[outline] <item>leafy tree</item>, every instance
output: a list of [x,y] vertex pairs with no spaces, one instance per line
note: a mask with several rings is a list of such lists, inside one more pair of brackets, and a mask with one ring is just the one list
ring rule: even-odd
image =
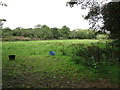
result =
[[77,38],[77,32],[74,30],[70,32],[69,37],[70,39],[74,39]]
[[22,36],[22,32],[19,30],[17,30],[15,29],[12,34],[14,35],[12,36]]
[[5,27],[4,30],[11,31],[11,28],[7,27]]
[[77,32],[77,38],[82,39],[93,39],[94,38],[95,39],[96,38],[95,31],[93,30],[79,30],[79,29],[75,32]]
[[[87,15],[83,17],[85,18],[83,19],[87,19],[88,20],[90,25],[91,25],[90,29],[96,29],[96,30],[100,29],[100,24],[97,22],[102,21],[103,21],[101,12],[102,8],[104,5],[105,1],[108,1],[106,0],[70,0],[70,2],[74,2],[74,1],[78,3],[77,4],[78,6],[78,4],[81,5],[81,9],[88,9],[89,11]],[[75,4],[76,4],[76,3],[73,3]]]
[[77,30],[77,38],[81,39],[85,39],[87,34],[84,30]]
[[102,13],[104,21],[104,27],[102,27],[102,29],[110,31],[111,33],[112,38],[117,39],[120,43],[120,18],[119,20],[120,16],[120,11],[119,13],[120,9],[120,2],[115,2],[117,3],[113,2],[115,3],[112,2],[107,4],[103,7],[102,12]]
[[4,27],[6,28],[2,29],[2,37],[8,36],[12,36],[12,30],[8,27]]
[[66,26],[64,26],[59,30],[60,34],[60,37],[64,38],[64,39],[69,37],[70,32],[70,28]]
[[35,24],[35,28],[41,28],[42,25],[40,24],[36,25]]
[[44,39],[51,39],[53,34],[52,33],[50,29],[47,25],[43,25],[43,27],[42,25],[40,31],[41,29],[41,36],[40,37]]
[[15,28],[15,30],[22,30],[24,28],[20,27],[16,27],[18,28]]
[[60,33],[58,29],[59,28],[54,27],[56,28],[51,28],[51,31],[53,35],[53,39],[58,39],[60,37]]
[[43,30],[47,29],[46,30],[50,28],[46,25],[43,25],[42,24],[41,29],[45,29]]
[[[120,41],[120,19],[119,21],[120,15],[119,11],[120,9],[120,2],[111,2],[107,4],[108,3],[104,4],[106,3],[104,2],[108,0],[98,0],[100,1],[96,0],[77,0],[77,4],[80,4],[82,9],[89,9],[89,11],[87,15],[88,16],[84,16],[85,19],[89,20],[90,26],[91,24],[91,29],[101,30],[105,31],[106,30],[111,32],[111,34],[112,38],[117,39],[118,44]],[[103,26],[100,24],[99,23],[100,21],[103,22]],[[75,2],[74,4],[76,4]]]

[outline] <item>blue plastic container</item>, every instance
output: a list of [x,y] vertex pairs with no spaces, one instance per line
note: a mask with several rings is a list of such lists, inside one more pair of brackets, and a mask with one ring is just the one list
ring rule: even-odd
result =
[[55,52],[54,51],[50,51],[49,54],[51,55],[55,55]]

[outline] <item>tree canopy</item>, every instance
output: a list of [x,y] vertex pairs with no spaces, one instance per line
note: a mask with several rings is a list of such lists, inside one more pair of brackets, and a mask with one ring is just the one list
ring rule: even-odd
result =
[[104,22],[104,26],[101,28],[109,31],[111,31],[111,35],[113,39],[114,38],[120,39],[120,18],[119,20],[120,16],[120,2],[113,2],[115,3],[112,2],[107,4],[103,7],[102,12]]
[[[88,8],[89,10],[88,14],[83,18],[89,20],[90,25],[92,25],[91,28],[92,29],[106,31],[106,30],[111,32],[111,38],[117,39],[118,42],[119,40],[118,44],[120,41],[120,19],[119,21],[120,15],[120,2],[112,2],[106,3],[104,2],[108,0],[97,1],[99,0],[72,0],[69,2],[77,1],[77,5],[78,4],[80,4],[82,9],[84,9]],[[72,2],[73,6],[72,4],[72,8],[76,3],[73,4]],[[100,23],[98,22],[102,22],[102,26]],[[67,3],[70,5],[71,5],[71,3]]]
[[[51,40],[56,39],[97,39],[97,38],[99,35],[99,38],[98,39],[103,38],[104,38],[104,34],[105,35],[109,36],[108,35],[107,33],[103,33],[99,31],[100,32],[93,30],[88,30],[80,29],[76,29],[72,31],[71,31],[69,27],[65,26],[64,26],[61,28],[56,28],[58,27],[51,28],[46,25],[40,25],[42,26],[38,28],[34,27],[36,28],[26,28],[18,27],[14,29],[10,29],[9,27],[6,27],[2,29],[2,35],[3,41],[9,41],[22,40],[26,38],[26,39],[31,40],[44,40],[53,39]],[[107,39],[106,37],[105,39]]]

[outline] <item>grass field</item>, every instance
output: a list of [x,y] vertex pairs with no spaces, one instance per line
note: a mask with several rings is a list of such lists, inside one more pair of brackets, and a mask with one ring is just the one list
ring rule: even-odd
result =
[[[113,74],[111,78],[104,78],[97,73],[96,73],[94,69],[81,64],[76,64],[76,63],[72,61],[71,54],[71,50],[70,45],[77,44],[82,44],[89,45],[92,43],[101,43],[101,47],[103,47],[106,41],[107,40],[90,40],[84,39],[86,40],[52,40],[32,41],[25,41],[7,42],[3,42],[2,45],[2,56],[3,84],[3,88],[13,88],[17,87],[22,88],[50,88],[54,87],[61,88],[91,88],[96,87],[100,88],[109,87],[118,87],[116,83],[117,83],[118,76],[116,77],[117,73],[118,75],[118,70],[117,66],[113,65],[115,66],[108,67],[108,70],[111,70],[112,74]],[[8,55],[12,55],[12,54],[16,55],[16,59],[14,60],[9,60]],[[55,51],[55,55],[53,56],[49,55],[50,50],[51,51]],[[111,83],[109,79],[114,79],[115,83]]]

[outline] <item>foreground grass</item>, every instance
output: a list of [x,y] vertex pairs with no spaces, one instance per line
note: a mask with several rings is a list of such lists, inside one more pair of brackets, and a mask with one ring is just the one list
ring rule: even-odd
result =
[[[82,43],[87,44],[100,42],[103,43],[106,41],[92,40],[49,40],[47,41],[29,41],[9,42],[3,42],[3,48],[2,46],[3,52],[3,77],[3,87],[23,87],[27,88],[31,87],[36,88],[42,88],[59,87],[63,88],[67,87],[72,88],[79,88],[84,87],[82,88],[89,87],[116,87],[116,84],[115,86],[109,83],[106,79],[100,77],[98,73],[96,73],[94,69],[87,67],[81,64],[82,65],[78,65],[71,61],[69,45],[74,44]],[[8,59],[8,55],[11,55],[9,54],[14,54],[16,55],[16,59],[11,61]],[[51,56],[49,55],[49,51],[55,51],[56,55],[55,56]],[[67,53],[67,56],[65,53],[64,55],[64,52]]]

